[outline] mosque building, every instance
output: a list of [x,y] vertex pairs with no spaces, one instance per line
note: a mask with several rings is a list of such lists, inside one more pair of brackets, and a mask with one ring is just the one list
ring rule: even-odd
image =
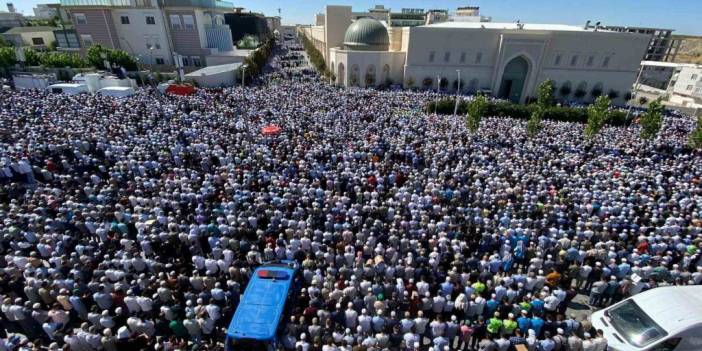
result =
[[320,51],[333,75],[334,84],[347,87],[356,86],[362,87],[400,84],[406,88],[421,88],[454,91],[459,88],[464,93],[482,92],[521,103],[534,95],[539,84],[548,79],[554,81],[556,97],[561,100],[589,102],[599,95],[610,95],[616,103],[623,104],[625,95],[630,91],[638,73],[642,55],[647,49],[650,37],[644,34],[609,31],[598,25],[577,26],[552,24],[498,23],[479,15],[477,8],[471,8],[469,15],[453,16],[435,16],[436,10],[426,11],[426,24],[410,27],[394,26],[376,18],[355,16],[350,6],[327,6],[324,14],[318,16],[317,26],[300,27],[301,31]]

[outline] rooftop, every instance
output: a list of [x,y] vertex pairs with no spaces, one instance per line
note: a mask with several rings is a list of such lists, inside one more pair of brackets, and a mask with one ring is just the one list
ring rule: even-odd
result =
[[[478,28],[491,29],[498,29],[515,30],[519,29],[518,24],[516,23],[481,22],[442,22],[423,26],[421,27],[444,28],[459,28],[474,29]],[[585,29],[581,26],[566,25],[558,24],[535,24],[523,23],[523,30],[552,31],[577,31],[581,32],[588,31],[594,31],[594,29]]]
[[[145,4],[149,4],[149,1],[139,0],[60,0],[61,6],[65,6],[69,7],[76,6],[87,6],[110,7],[127,7],[144,6]],[[219,8],[234,9],[234,3],[228,1],[212,0],[161,0],[165,6],[174,7],[190,7],[213,8]]]
[[18,34],[23,33],[44,32],[48,32],[56,30],[57,30],[61,29],[57,27],[45,26],[27,26],[23,27],[14,27],[9,29],[2,34]]

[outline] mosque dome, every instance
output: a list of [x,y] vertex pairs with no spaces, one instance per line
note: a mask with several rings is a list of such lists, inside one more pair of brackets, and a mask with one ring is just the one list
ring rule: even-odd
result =
[[389,38],[387,29],[380,21],[370,18],[361,18],[352,23],[348,28],[345,33],[343,44],[346,50],[371,51],[387,51],[389,47]]

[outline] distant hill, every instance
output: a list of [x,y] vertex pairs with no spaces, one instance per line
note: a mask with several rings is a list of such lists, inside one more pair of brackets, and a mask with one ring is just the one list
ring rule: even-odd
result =
[[674,36],[675,39],[681,39],[683,40],[679,51],[676,57],[675,62],[682,63],[691,63],[702,64],[702,37],[698,36]]

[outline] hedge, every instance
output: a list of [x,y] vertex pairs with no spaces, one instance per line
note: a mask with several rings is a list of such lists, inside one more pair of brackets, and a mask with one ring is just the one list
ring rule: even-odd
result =
[[[535,109],[537,108],[537,104],[523,105],[501,101],[497,102],[491,101],[488,105],[486,116],[512,117],[511,118],[528,120]],[[587,123],[587,108],[580,108],[560,107],[554,106],[546,109],[543,116],[544,119],[568,122]],[[425,108],[427,112],[436,113],[447,115],[453,114],[455,105],[455,99],[442,99],[437,102],[429,102]],[[627,125],[626,112],[616,110],[611,112],[608,124],[616,126],[620,126]],[[463,101],[459,104],[458,113],[464,116],[467,112],[467,101]]]

